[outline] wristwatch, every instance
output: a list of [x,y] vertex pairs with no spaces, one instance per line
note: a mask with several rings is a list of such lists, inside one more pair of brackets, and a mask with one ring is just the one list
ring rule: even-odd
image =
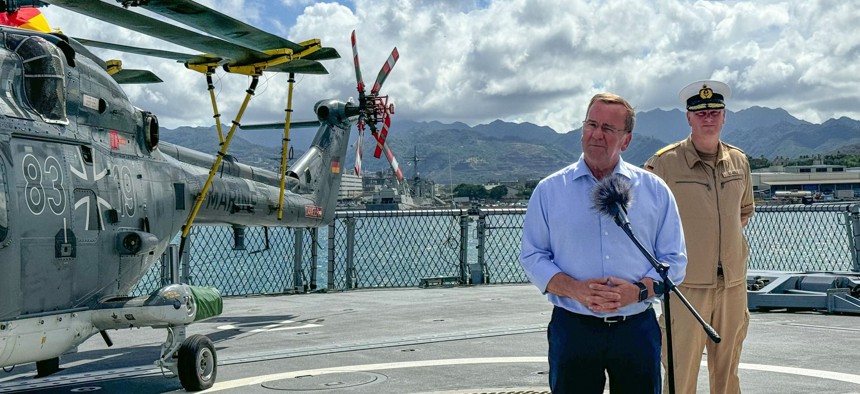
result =
[[642,283],[638,281],[633,283],[639,288],[639,292],[638,301],[640,302],[644,301],[648,299],[648,290],[646,286]]

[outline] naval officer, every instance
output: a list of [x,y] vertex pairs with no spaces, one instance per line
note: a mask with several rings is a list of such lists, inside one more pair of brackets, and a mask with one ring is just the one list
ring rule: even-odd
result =
[[524,221],[520,262],[531,282],[543,292],[554,306],[547,332],[548,339],[549,383],[553,393],[603,393],[607,374],[611,393],[660,393],[660,329],[651,304],[659,291],[660,276],[634,244],[613,221],[593,208],[591,194],[600,179],[611,176],[624,177],[632,186],[632,200],[628,213],[634,232],[645,246],[657,259],[670,265],[670,279],[679,284],[684,277],[686,261],[684,235],[675,200],[665,183],[655,175],[622,160],[621,155],[631,142],[635,111],[626,100],[614,94],[603,93],[593,96],[582,129],[582,155],[578,161],[543,179],[537,186],[530,199]]
[[664,179],[677,199],[687,242],[689,264],[685,281],[679,288],[704,319],[720,334],[722,341],[717,344],[710,341],[694,317],[687,312],[677,297],[670,299],[672,312],[673,352],[677,393],[696,393],[698,375],[703,349],[707,348],[710,393],[740,393],[738,369],[742,345],[747,333],[749,320],[746,281],[748,246],[742,230],[754,212],[754,203],[748,158],[743,151],[720,140],[721,131],[726,118],[725,102],[731,96],[730,88],[723,82],[709,80],[695,82],[680,90],[679,99],[687,110],[686,116],[691,129],[689,137],[660,150],[646,162],[645,168]]

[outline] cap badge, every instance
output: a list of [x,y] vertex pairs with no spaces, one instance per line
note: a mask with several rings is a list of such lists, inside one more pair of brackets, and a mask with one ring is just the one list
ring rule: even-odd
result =
[[703,99],[709,99],[713,96],[713,92],[712,89],[707,87],[707,85],[704,85],[702,89],[700,89],[699,93],[699,97]]

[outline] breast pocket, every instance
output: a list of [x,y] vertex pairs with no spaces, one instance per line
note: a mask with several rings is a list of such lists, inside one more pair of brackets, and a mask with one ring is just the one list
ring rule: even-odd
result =
[[741,197],[745,186],[745,178],[743,174],[737,173],[726,173],[724,172],[721,180],[720,181],[720,193],[729,193],[734,196],[735,194],[739,198]]
[[681,178],[674,181],[670,187],[674,196],[675,196],[677,205],[682,217],[696,219],[706,219],[710,218],[710,213],[708,209],[704,209],[704,207],[712,206],[713,197],[713,187],[710,183],[699,178]]

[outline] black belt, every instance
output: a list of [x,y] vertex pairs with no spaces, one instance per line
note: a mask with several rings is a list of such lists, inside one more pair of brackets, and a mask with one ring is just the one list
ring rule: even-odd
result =
[[653,316],[653,313],[647,313],[653,310],[651,303],[648,308],[640,313],[624,316],[624,315],[600,317],[575,313],[565,310],[567,309],[556,307],[576,317],[594,323],[608,324],[608,325],[633,321],[644,317]]

